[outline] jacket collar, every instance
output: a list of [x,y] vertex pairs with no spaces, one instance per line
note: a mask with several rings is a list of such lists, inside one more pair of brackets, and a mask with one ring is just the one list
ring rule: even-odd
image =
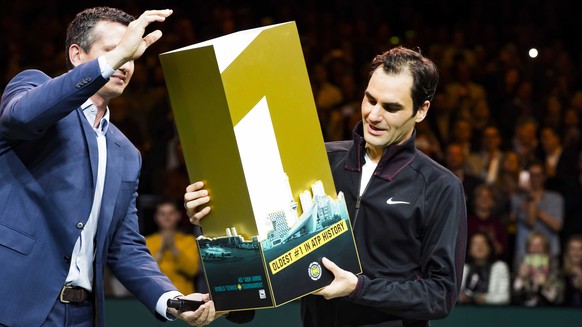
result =
[[[410,139],[399,145],[391,145],[386,148],[373,175],[389,181],[392,181],[400,171],[410,164],[416,155],[415,139],[416,135],[416,131],[414,131]],[[354,143],[348,152],[345,164],[345,169],[352,171],[360,172],[364,162],[365,146],[366,142],[363,136],[363,123],[360,121],[353,130],[353,139]]]

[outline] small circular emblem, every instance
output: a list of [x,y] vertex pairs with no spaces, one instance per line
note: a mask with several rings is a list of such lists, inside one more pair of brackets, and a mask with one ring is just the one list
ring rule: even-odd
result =
[[320,278],[322,274],[322,270],[320,264],[316,262],[312,262],[309,266],[308,269],[308,273],[311,279],[315,281],[316,280],[320,279]]

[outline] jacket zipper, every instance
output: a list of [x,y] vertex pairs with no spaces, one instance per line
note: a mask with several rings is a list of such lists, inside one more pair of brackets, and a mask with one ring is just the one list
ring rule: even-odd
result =
[[[352,230],[354,230],[356,225],[357,220],[360,206],[362,198],[368,188],[368,187],[372,181],[372,179],[373,175],[372,175],[365,188],[361,195],[358,195],[356,202],[355,207],[356,208],[355,215],[353,222]],[[359,194],[359,188],[358,190],[358,194]]]

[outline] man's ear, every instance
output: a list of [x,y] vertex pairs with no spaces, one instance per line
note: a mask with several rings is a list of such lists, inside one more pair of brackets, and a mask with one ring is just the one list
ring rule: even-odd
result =
[[70,60],[74,67],[78,66],[79,65],[84,62],[83,60],[85,53],[80,47],[80,46],[76,44],[73,44],[69,47],[68,51],[68,55]]
[[416,118],[415,119],[416,123],[418,123],[422,122],[425,118],[428,112],[430,105],[430,101],[426,100],[425,100],[421,107],[418,110],[416,114]]

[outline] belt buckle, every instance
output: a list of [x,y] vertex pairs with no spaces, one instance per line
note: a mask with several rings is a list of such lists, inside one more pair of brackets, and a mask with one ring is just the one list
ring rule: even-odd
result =
[[72,289],[73,287],[73,286],[69,284],[65,284],[62,288],[59,295],[59,301],[62,303],[67,304],[71,302],[67,300],[66,300],[63,298],[65,290],[68,289]]

